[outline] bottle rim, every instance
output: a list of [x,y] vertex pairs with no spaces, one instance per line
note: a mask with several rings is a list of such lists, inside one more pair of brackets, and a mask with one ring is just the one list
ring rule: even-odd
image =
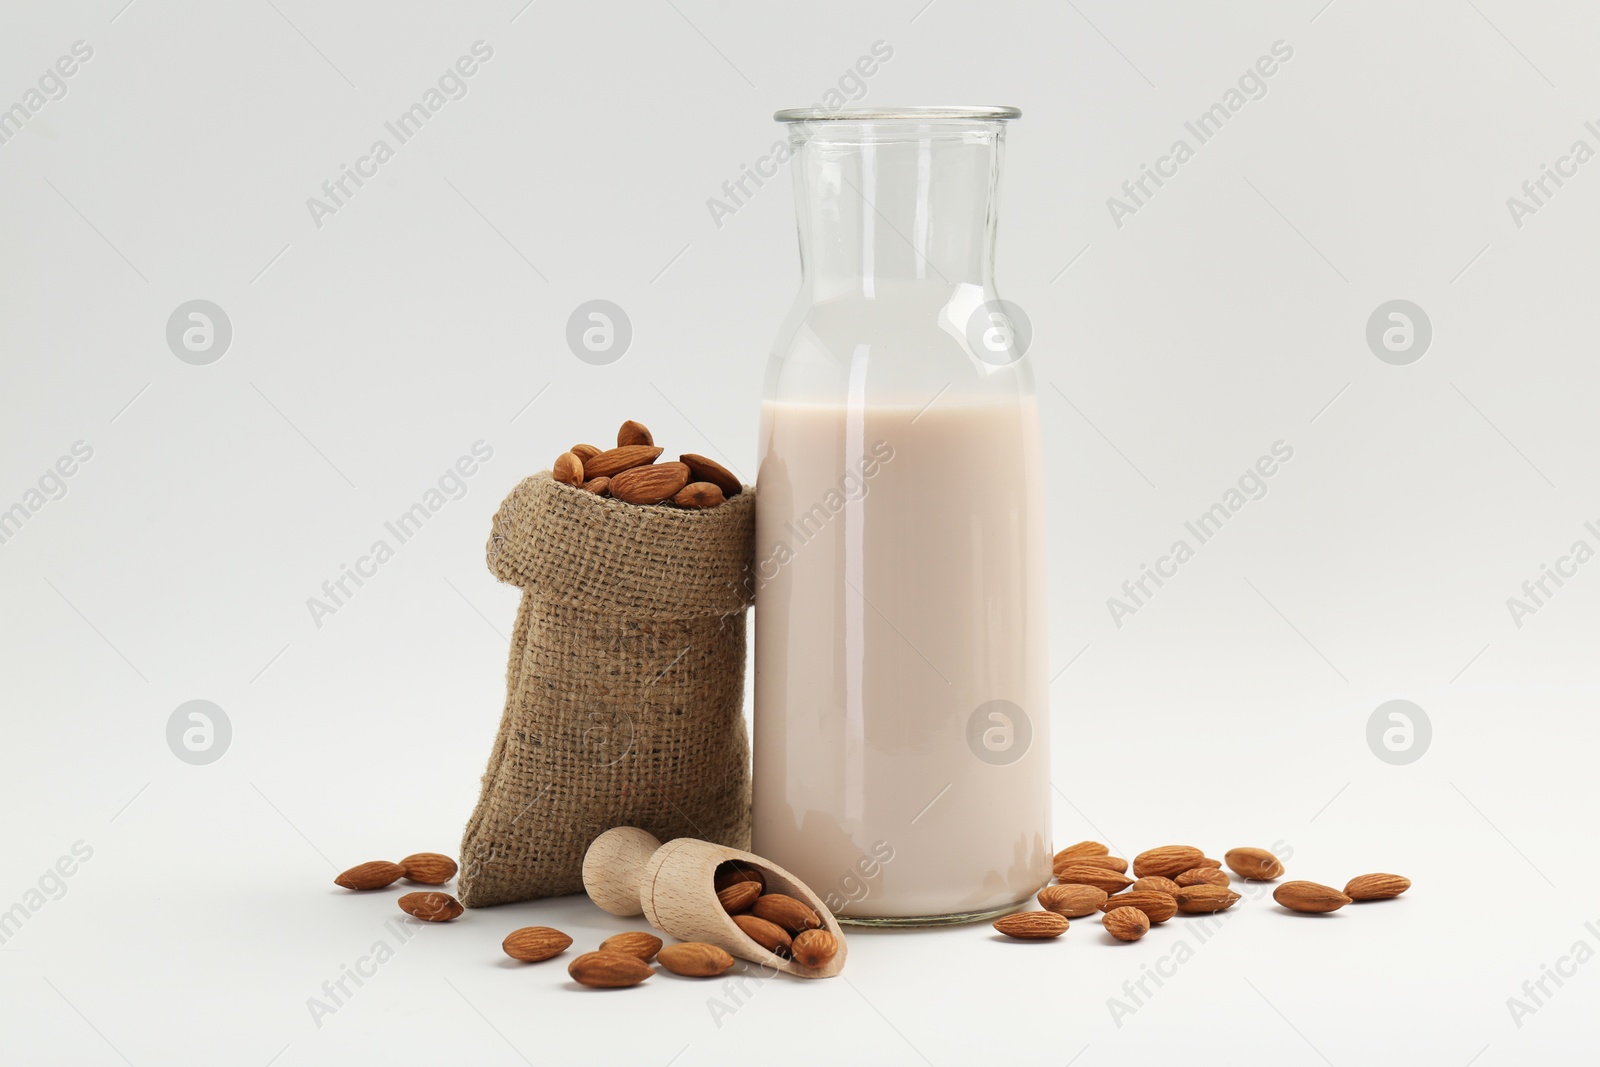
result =
[[841,122],[867,122],[876,123],[899,122],[954,122],[965,121],[998,122],[1013,120],[1021,117],[1021,109],[1011,106],[959,106],[918,106],[883,108],[865,107],[831,109],[823,107],[798,108],[779,110],[774,115],[774,120],[783,123]]

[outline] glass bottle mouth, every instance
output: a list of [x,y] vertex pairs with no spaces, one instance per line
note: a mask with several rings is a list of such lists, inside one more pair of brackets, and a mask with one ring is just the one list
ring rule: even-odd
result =
[[915,106],[911,107],[885,108],[864,107],[831,109],[820,107],[785,109],[774,113],[775,121],[786,123],[806,123],[832,121],[877,123],[902,121],[915,122],[993,122],[1013,120],[1021,117],[1021,109],[1011,106]]

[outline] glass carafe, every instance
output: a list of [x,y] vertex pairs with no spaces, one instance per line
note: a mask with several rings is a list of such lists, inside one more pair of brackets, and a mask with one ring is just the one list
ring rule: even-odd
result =
[[973,920],[1012,909],[1050,880],[1051,858],[1043,502],[1037,409],[1021,317],[999,300],[993,282],[997,187],[1005,125],[1016,108],[786,110],[775,117],[788,124],[802,268],[801,289],[770,357],[762,412],[757,529],[753,848],[801,877],[844,921],[915,925]]

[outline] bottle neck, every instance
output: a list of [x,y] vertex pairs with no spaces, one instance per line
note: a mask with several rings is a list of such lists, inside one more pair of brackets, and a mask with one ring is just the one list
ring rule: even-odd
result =
[[798,122],[791,127],[792,163],[802,269],[802,299],[813,303],[843,297],[877,298],[880,289],[920,288],[950,290],[964,286],[992,289],[998,182],[1004,126],[1000,121],[937,122]]

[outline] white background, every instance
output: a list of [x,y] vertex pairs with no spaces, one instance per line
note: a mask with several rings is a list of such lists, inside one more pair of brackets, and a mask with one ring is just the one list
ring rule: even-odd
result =
[[[298,1064],[347,1062],[906,1063],[1574,1063],[1593,1059],[1600,963],[1587,962],[1517,1025],[1506,1002],[1581,941],[1600,949],[1593,827],[1600,563],[1586,566],[1518,628],[1505,602],[1600,519],[1594,460],[1594,230],[1600,222],[1600,162],[1587,165],[1519,228],[1505,202],[1600,120],[1599,14],[1585,4],[1470,0],[1183,4],[560,2],[34,1],[0,12],[0,108],[16,102],[80,39],[94,55],[0,152],[0,509],[19,501],[77,440],[94,455],[0,550],[1,910],[17,905],[80,840],[94,852],[0,949],[0,1055],[7,1063]],[[1057,842],[1101,836],[1126,855],[1160,843],[1289,845],[1291,875],[1334,883],[1371,869],[1407,873],[1417,885],[1402,899],[1304,919],[1253,896],[1131,1015],[1107,1002],[1194,936],[1178,919],[1131,946],[1110,943],[1091,919],[1051,944],[1002,943],[987,927],[855,935],[841,981],[755,983],[742,995],[665,974],[620,994],[579,990],[557,964],[512,966],[497,946],[514,926],[555,924],[586,948],[627,924],[576,898],[506,907],[423,929],[319,1027],[306,1002],[385,936],[400,888],[356,898],[329,881],[356,861],[456,848],[498,719],[515,594],[482,565],[488,519],[504,492],[567,445],[638,417],[671,449],[708,452],[752,478],[762,363],[798,279],[787,174],[716,226],[705,202],[778,139],[773,109],[814,104],[878,40],[893,47],[863,103],[1014,103],[999,236],[1000,290],[1030,311],[1048,457]],[[1105,601],[1280,439],[1294,459],[1136,615],[1115,627]],[[350,602],[315,626],[305,603],[480,439],[495,456]],[[315,226],[305,204],[480,39],[494,56],[336,215]],[[1105,203],[1281,39],[1294,56],[1142,209],[1116,226]],[[614,366],[585,366],[564,345],[567,315],[594,297],[626,308],[635,341]],[[1433,322],[1432,347],[1408,367],[1380,362],[1364,341],[1367,316],[1391,298],[1416,301]],[[167,316],[195,297],[226,309],[234,341],[211,366],[181,363],[164,341]],[[188,699],[216,701],[234,727],[222,760],[191,767],[167,749],[167,717]],[[1396,697],[1425,708],[1434,736],[1422,759],[1391,766],[1367,747],[1368,716]]]

